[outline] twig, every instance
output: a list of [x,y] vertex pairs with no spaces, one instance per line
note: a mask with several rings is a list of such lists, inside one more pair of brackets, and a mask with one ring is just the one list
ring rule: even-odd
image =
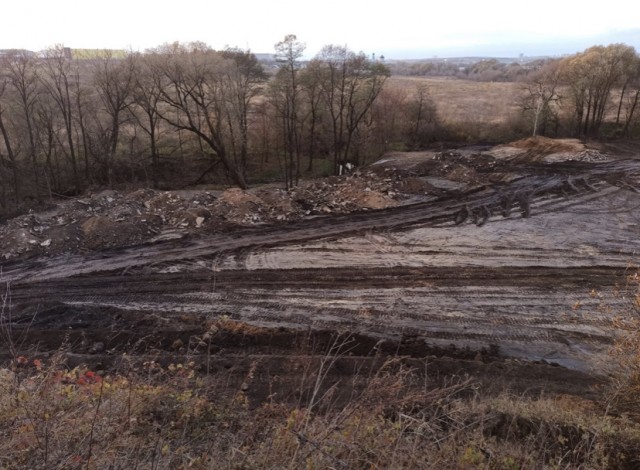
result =
[[92,422],[89,439],[89,446],[87,458],[86,469],[88,470],[90,467],[90,462],[92,455],[92,451],[94,439],[93,440],[94,435],[94,431],[99,412],[102,401],[103,395],[104,384],[104,380],[101,381],[100,391],[96,408]]

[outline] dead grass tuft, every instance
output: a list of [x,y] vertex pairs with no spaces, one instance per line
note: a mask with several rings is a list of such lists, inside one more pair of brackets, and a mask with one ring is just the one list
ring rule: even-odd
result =
[[[101,376],[85,368],[65,370],[61,355],[45,362],[24,358],[17,367],[0,370],[0,467],[9,469],[28,468],[185,468],[210,469],[321,468],[417,468],[436,469],[459,468],[517,469],[534,468],[635,468],[640,442],[640,426],[623,416],[603,416],[596,404],[571,397],[533,399],[506,395],[496,398],[481,398],[471,380],[460,376],[439,387],[430,387],[416,371],[406,367],[401,358],[389,359],[371,376],[359,375],[355,378],[361,385],[345,405],[338,405],[332,393],[341,383],[327,383],[329,370],[348,349],[348,341],[335,342],[315,370],[307,370],[306,381],[319,387],[297,404],[271,399],[256,407],[251,407],[244,386],[222,390],[213,379],[196,371],[192,363],[178,363],[163,367],[151,361],[125,375],[118,374]],[[247,379],[259,371],[257,362]]]
[[612,362],[618,366],[612,375],[607,392],[606,404],[608,413],[627,416],[640,423],[640,273],[636,272],[627,276],[627,281],[620,294],[626,298],[628,306],[626,310],[619,312],[612,320],[615,327],[623,332],[622,336],[617,340],[611,351]]

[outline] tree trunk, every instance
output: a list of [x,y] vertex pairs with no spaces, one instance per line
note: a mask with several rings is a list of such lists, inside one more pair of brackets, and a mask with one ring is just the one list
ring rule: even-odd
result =
[[627,117],[624,128],[622,134],[624,136],[628,136],[628,135],[630,124],[633,118],[637,105],[640,100],[640,90],[637,90],[634,99],[632,106]]
[[[89,160],[89,154],[88,143],[84,121],[84,114],[82,111],[82,106],[79,91],[76,97],[76,104],[78,115],[78,122],[80,130],[84,160],[85,184],[88,184],[91,180]],[[78,181],[76,183],[76,192],[80,190]]]
[[15,203],[18,204],[19,200],[19,185],[17,164],[14,153],[12,149],[11,143],[2,118],[2,114],[0,112],[0,131],[2,134],[8,154],[8,157],[11,163],[12,167],[13,184],[14,196]]
[[623,102],[624,96],[627,86],[627,82],[626,81],[622,88],[616,117],[616,124],[617,126],[620,122],[620,116]]
[[152,119],[150,119],[151,126],[150,137],[151,152],[152,168],[152,183],[154,189],[158,189],[159,185],[159,158],[157,148],[155,132],[155,126]]
[[5,209],[7,205],[7,186],[4,181],[2,177],[2,169],[6,167],[6,164],[4,160],[4,156],[0,152],[0,208]]

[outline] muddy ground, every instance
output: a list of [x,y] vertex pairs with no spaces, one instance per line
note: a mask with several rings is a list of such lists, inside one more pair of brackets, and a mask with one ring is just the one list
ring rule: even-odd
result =
[[[46,210],[17,217],[0,226],[2,280],[8,288],[3,324],[21,353],[47,355],[63,346],[71,363],[87,362],[104,369],[122,366],[124,359],[175,361],[176,356],[192,358],[206,370],[240,382],[258,361],[258,376],[272,385],[272,377],[294,382],[304,364],[335,354],[341,358],[332,372],[338,377],[375,367],[388,356],[401,355],[412,364],[438,380],[453,374],[469,374],[488,387],[535,393],[541,390],[589,395],[609,371],[608,352],[619,333],[612,324],[612,316],[629,305],[624,293],[626,277],[636,269],[640,247],[640,154],[635,146],[586,145],[574,140],[529,139],[506,146],[386,155],[374,164],[349,175],[308,182],[290,193],[271,186],[249,190],[160,192],[147,190],[126,193],[109,191],[51,204]],[[256,400],[266,397],[264,386],[253,389]],[[9,358],[7,343],[1,353]]]

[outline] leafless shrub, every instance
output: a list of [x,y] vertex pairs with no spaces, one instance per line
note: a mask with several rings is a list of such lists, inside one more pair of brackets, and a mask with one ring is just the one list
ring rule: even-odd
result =
[[611,376],[606,395],[606,402],[607,412],[616,414],[624,413],[640,423],[640,273],[636,272],[627,276],[626,284],[619,294],[625,297],[627,301],[627,308],[616,315],[612,321],[615,327],[623,332],[622,336],[618,338],[611,351],[611,356],[616,366]]
[[0,294],[0,340],[5,346],[9,354],[11,359],[14,364],[18,361],[20,351],[24,345],[27,339],[30,328],[37,315],[37,311],[31,317],[29,322],[26,327],[19,330],[14,329],[13,307],[12,305],[10,284],[6,282],[4,292]]
[[[569,397],[483,396],[475,381],[466,376],[455,376],[436,383],[430,380],[428,359],[416,369],[417,361],[399,357],[369,357],[366,368],[350,356],[357,344],[352,335],[343,334],[301,350],[296,364],[307,364],[300,374],[299,402],[272,394],[259,404],[251,401],[252,388],[266,385],[258,381],[264,365],[260,358],[251,359],[241,380],[222,383],[220,376],[212,375],[190,360],[163,365],[150,359],[142,365],[128,360],[126,372],[103,375],[84,367],[69,369],[64,366],[64,350],[46,361],[29,357],[17,368],[0,370],[0,468],[196,468],[200,469],[277,468],[421,468],[432,469],[465,468],[510,469],[527,468],[637,468],[634,458],[640,448],[640,425],[622,416],[604,416],[597,402]],[[242,328],[230,321],[215,328]],[[345,364],[351,364],[351,374],[344,374]]]

